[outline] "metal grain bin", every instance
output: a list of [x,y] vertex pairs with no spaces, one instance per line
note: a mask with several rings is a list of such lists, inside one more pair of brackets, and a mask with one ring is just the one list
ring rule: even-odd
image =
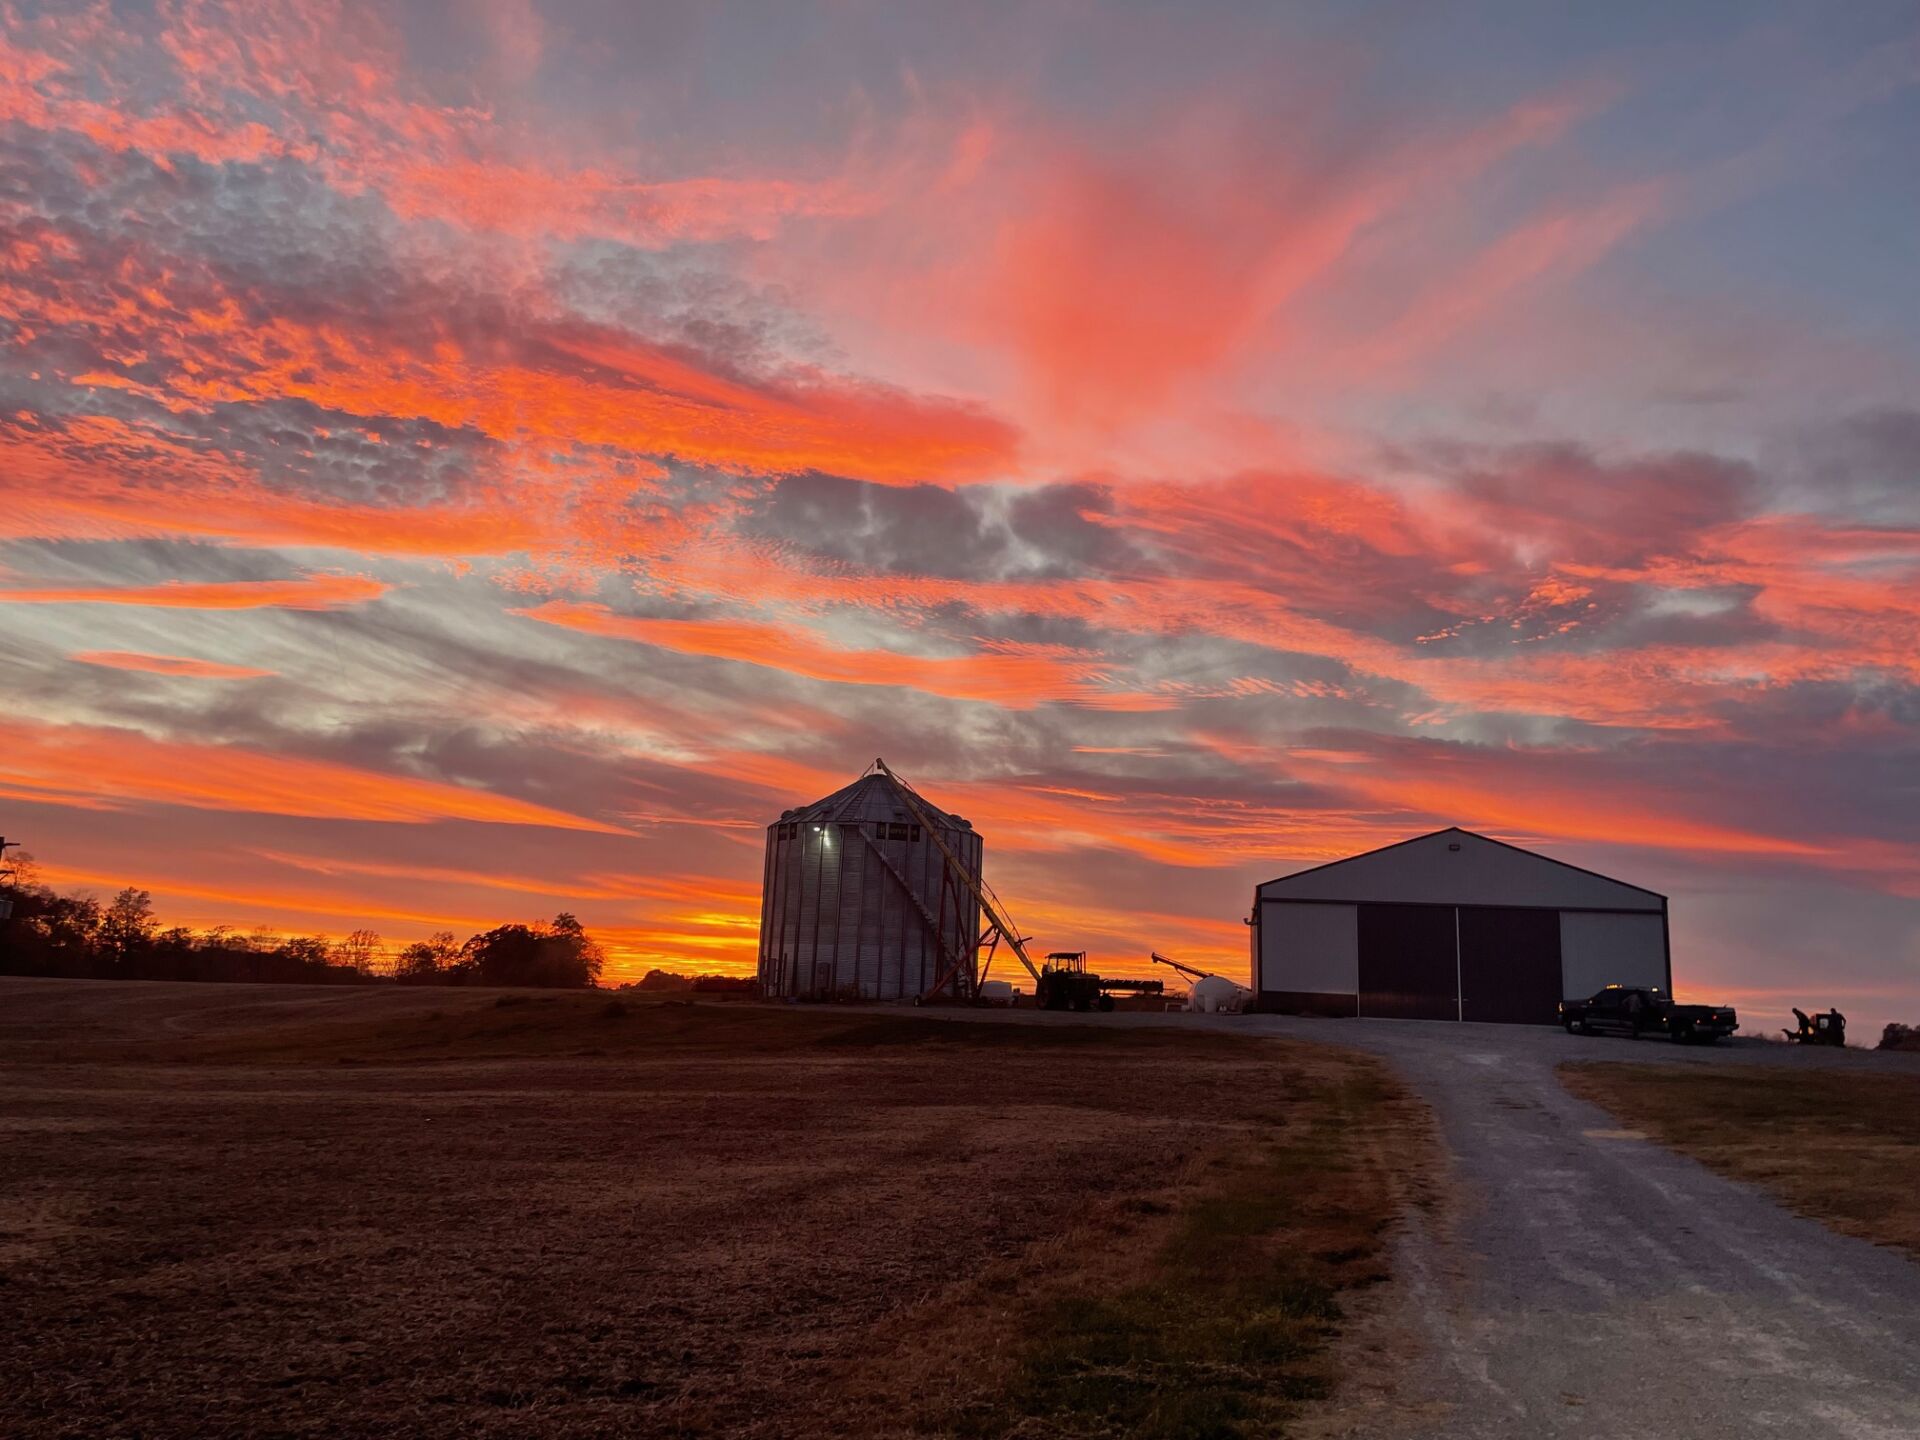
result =
[[[984,842],[965,819],[939,810],[920,796],[909,802],[892,775],[876,771],[817,802],[785,811],[768,829],[757,975],[765,996],[810,999],[901,1000],[927,995],[937,985],[962,997],[971,984],[981,924],[978,894]],[[971,886],[953,874],[939,848],[924,832],[921,816],[934,823],[947,849],[972,881]]]

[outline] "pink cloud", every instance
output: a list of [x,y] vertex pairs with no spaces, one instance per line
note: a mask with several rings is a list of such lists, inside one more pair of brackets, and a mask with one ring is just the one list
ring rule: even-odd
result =
[[197,582],[169,581],[143,586],[32,586],[0,588],[0,604],[92,604],[210,610],[242,610],[268,608],[315,611],[369,603],[387,594],[391,586],[362,575],[313,575],[288,580]]
[[272,677],[276,671],[193,658],[122,651],[78,651],[69,657],[76,662],[104,667],[186,678],[223,680],[239,680]]

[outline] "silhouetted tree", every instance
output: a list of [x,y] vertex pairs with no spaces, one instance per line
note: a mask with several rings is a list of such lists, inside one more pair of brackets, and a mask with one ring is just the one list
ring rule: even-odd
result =
[[99,933],[101,944],[114,964],[124,969],[132,962],[137,953],[149,945],[157,927],[152,911],[150,892],[129,886],[120,891],[102,916]]
[[403,948],[396,960],[394,978],[402,984],[424,984],[445,983],[449,970],[459,957],[460,950],[451,931],[444,931]]
[[586,932],[578,919],[571,912],[559,912],[552,924],[553,935],[566,951],[566,963],[579,968],[584,977],[579,983],[589,986],[598,985],[604,966],[604,951]]
[[4,856],[4,868],[0,870],[0,890],[10,885],[13,889],[22,891],[39,887],[39,865],[32,852],[21,849]]
[[504,925],[471,937],[461,949],[462,960],[469,966],[471,982],[489,985],[587,988],[597,983],[604,961],[600,947],[588,936],[575,916],[563,912],[551,926]]
[[333,963],[355,971],[364,976],[371,976],[374,972],[374,963],[379,951],[381,936],[369,929],[362,928],[352,931],[332,947]]
[[277,951],[288,958],[304,965],[325,965],[330,962],[332,950],[330,942],[323,936],[290,937],[276,947]]
[[42,885],[16,886],[11,895],[15,902],[12,919],[0,927],[0,964],[8,973],[78,976],[100,973],[99,937],[102,919],[101,908],[93,897],[60,896]]
[[[244,936],[223,925],[198,933],[178,925],[162,931],[153,915],[150,892],[134,886],[123,888],[105,908],[91,896],[63,896],[34,881],[31,867],[16,863],[3,888],[13,904],[12,918],[0,926],[0,973],[73,977],[319,983],[372,981],[381,938],[369,929],[356,930],[337,942],[322,936],[278,936],[263,925]],[[504,924],[457,945],[451,931],[403,947],[395,959],[392,978],[401,983],[589,987],[599,982],[604,955],[575,915],[562,912],[550,924]]]

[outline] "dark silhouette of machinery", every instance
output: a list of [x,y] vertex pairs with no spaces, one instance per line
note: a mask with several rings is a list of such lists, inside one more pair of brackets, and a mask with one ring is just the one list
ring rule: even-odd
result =
[[1160,994],[1165,989],[1162,981],[1154,980],[1109,979],[1087,971],[1087,951],[1049,953],[1036,977],[1035,1001],[1039,1008],[1051,1010],[1113,1011],[1115,993]]
[[1834,1009],[1811,1017],[1797,1007],[1792,1007],[1798,1023],[1798,1030],[1782,1030],[1789,1043],[1821,1046],[1844,1047],[1846,1026],[1845,1016]]

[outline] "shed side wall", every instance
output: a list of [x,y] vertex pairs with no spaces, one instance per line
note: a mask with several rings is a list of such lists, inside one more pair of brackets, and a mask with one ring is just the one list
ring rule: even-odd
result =
[[1666,926],[1662,915],[1563,912],[1560,918],[1563,999],[1586,999],[1608,984],[1655,987],[1668,986]]

